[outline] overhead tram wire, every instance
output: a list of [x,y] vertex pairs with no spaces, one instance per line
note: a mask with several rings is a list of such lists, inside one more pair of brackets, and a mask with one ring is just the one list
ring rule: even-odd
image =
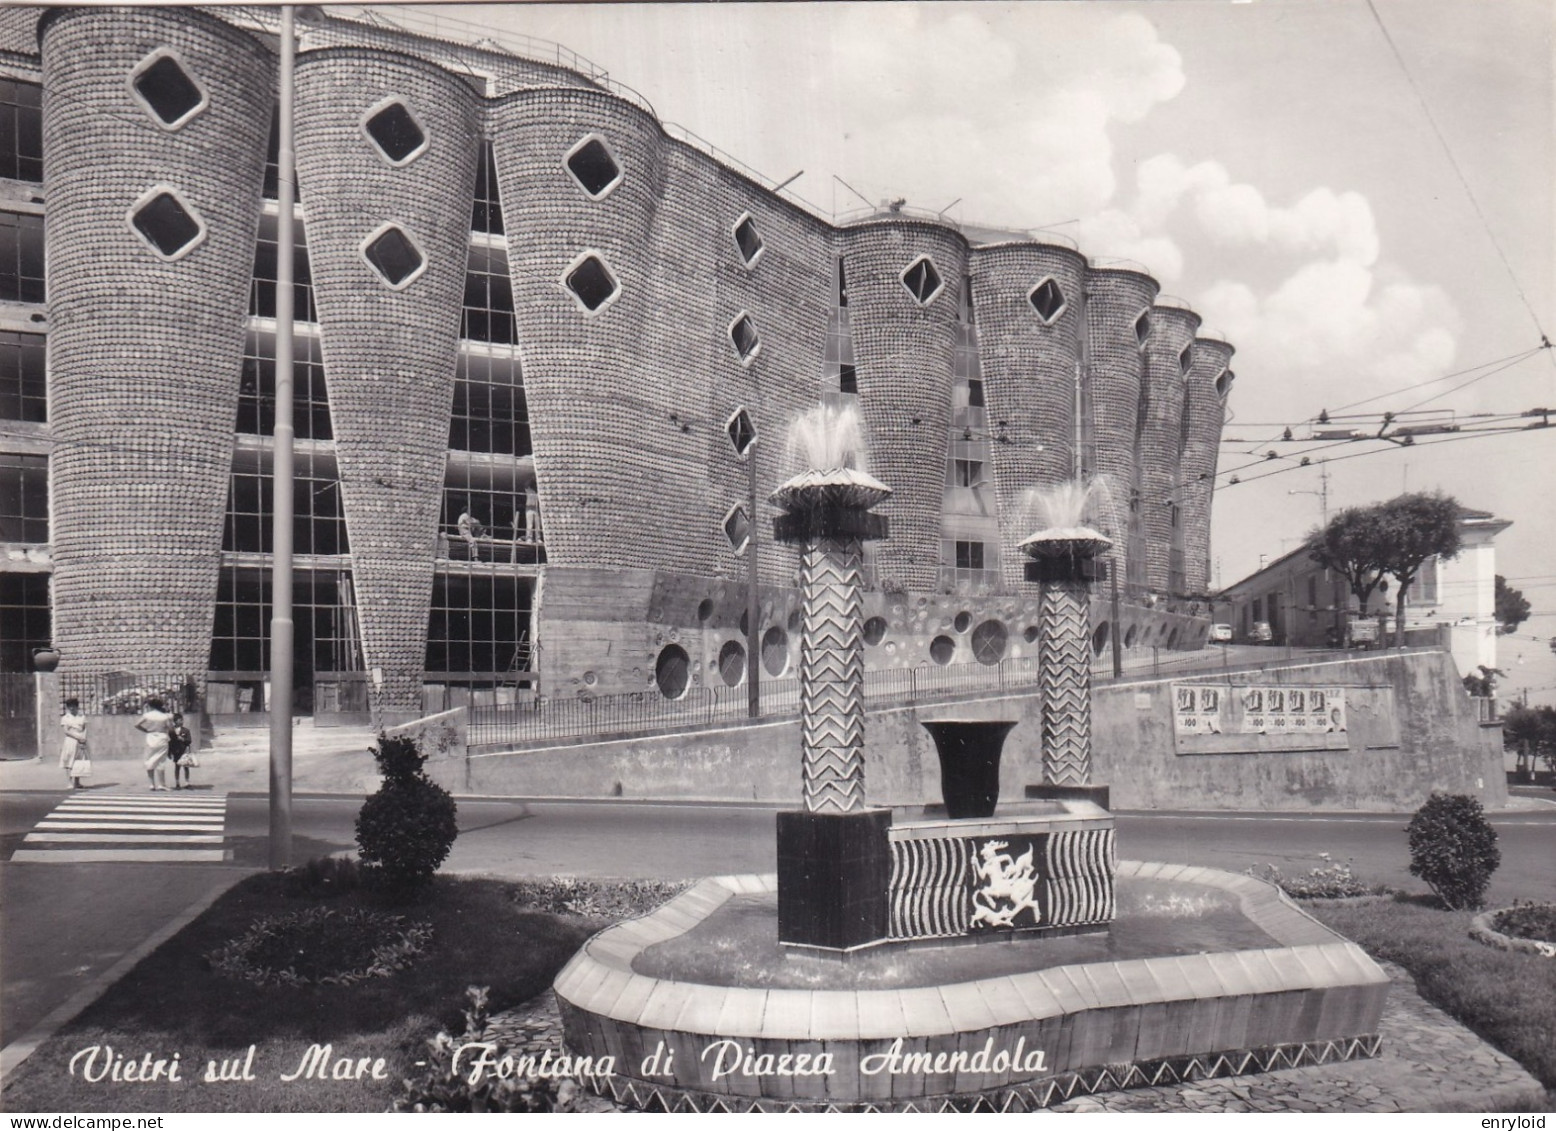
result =
[[[1468,432],[1462,432],[1437,439],[1418,442],[1411,447],[1419,448],[1498,435],[1514,435],[1528,432],[1527,428],[1499,428]],[[1307,469],[1299,464],[1275,469],[1262,474],[1240,479],[1235,483],[1230,482],[1220,485],[1224,488],[1255,482],[1276,475]],[[1382,454],[1396,449],[1392,447],[1376,449],[1328,458],[1325,462],[1330,463]]]

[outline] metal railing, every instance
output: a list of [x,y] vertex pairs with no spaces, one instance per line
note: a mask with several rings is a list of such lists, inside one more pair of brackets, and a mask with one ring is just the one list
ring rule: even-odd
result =
[[83,713],[89,715],[124,715],[139,714],[145,710],[147,699],[159,698],[167,709],[177,708],[186,714],[202,710],[204,674],[174,673],[152,674],[120,671],[118,672],[83,674],[62,673],[60,677],[61,702],[73,698],[78,699]]
[[[468,742],[472,747],[515,746],[556,739],[678,729],[739,721],[749,715],[746,685],[693,687],[678,699],[668,699],[655,690],[634,693],[566,698],[541,698],[529,703],[470,709]],[[1037,658],[1020,658],[989,665],[977,663],[866,671],[864,679],[864,698],[871,704],[909,704],[943,697],[1038,685],[1039,670]],[[767,720],[798,715],[802,685],[797,677],[764,678],[761,684],[761,717]]]

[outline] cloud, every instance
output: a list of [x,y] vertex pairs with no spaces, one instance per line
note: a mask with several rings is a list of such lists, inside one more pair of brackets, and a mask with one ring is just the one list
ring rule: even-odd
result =
[[1208,325],[1226,334],[1239,352],[1235,368],[1260,380],[1257,386],[1277,411],[1304,416],[1322,406],[1348,402],[1363,384],[1378,388],[1399,387],[1447,373],[1455,359],[1460,316],[1441,288],[1402,280],[1379,286],[1375,270],[1356,262],[1337,258],[1305,263],[1264,296],[1256,293],[1246,282],[1219,280],[1197,296],[1194,304]]
[[1117,192],[1109,127],[1138,120],[1183,89],[1184,78],[1178,51],[1160,40],[1150,22],[1133,13],[1098,21],[1093,13],[1069,13],[1060,6],[880,5],[846,7],[829,45],[842,103],[850,107],[851,128],[841,174],[875,196],[906,196],[912,205],[938,208],[962,196],[958,216],[1012,226],[1036,226],[1063,222],[1103,209]]

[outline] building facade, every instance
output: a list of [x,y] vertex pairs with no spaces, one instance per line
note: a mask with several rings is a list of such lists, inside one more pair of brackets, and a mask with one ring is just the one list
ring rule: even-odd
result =
[[[1355,636],[1350,624],[1361,618],[1381,631],[1384,646],[1392,642],[1396,593],[1387,587],[1373,594],[1364,612],[1344,576],[1313,561],[1303,546],[1234,584],[1213,599],[1214,620],[1231,625],[1235,641],[1256,642],[1260,623],[1270,626],[1269,643],[1318,648],[1338,646]],[[1497,623],[1495,605],[1495,537],[1512,524],[1483,511],[1463,509],[1459,520],[1461,549],[1453,559],[1427,558],[1406,594],[1405,625],[1408,639],[1424,642],[1445,636],[1460,674],[1474,674],[1478,667],[1497,668]],[[1369,627],[1369,643],[1378,634]]]
[[[1033,529],[1029,492],[1081,475],[1107,475],[1118,505],[1106,516],[1131,646],[1199,647],[1205,637],[1211,495],[1233,351],[1143,271],[1096,265],[1073,247],[884,210],[843,223],[822,216],[663,126],[643,101],[570,54],[568,66],[304,10],[296,69],[296,712],[418,711],[473,693],[485,701],[739,686],[750,647],[773,678],[794,670],[799,642],[795,552],[772,543],[769,493],[794,470],[782,441],[788,422],[819,401],[856,404],[867,429],[870,471],[891,487],[890,538],[871,551],[867,664],[873,668],[989,663],[1035,654],[1035,605],[1015,545]],[[0,23],[0,585],[4,668],[18,671],[51,642],[66,680],[116,671],[198,679],[213,715],[266,710],[276,323],[276,63],[274,14],[258,9],[7,8]],[[749,624],[745,578],[756,556],[761,622]]]

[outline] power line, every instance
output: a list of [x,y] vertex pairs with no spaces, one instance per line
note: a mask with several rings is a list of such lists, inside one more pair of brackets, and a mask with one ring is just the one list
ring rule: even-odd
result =
[[1550,349],[1551,345],[1538,316],[1519,282],[1457,160],[1394,40],[1381,18],[1372,0],[1367,0],[1367,5],[1412,92],[1421,107],[1423,114],[1442,148],[1490,242],[1540,335],[1543,349]]

